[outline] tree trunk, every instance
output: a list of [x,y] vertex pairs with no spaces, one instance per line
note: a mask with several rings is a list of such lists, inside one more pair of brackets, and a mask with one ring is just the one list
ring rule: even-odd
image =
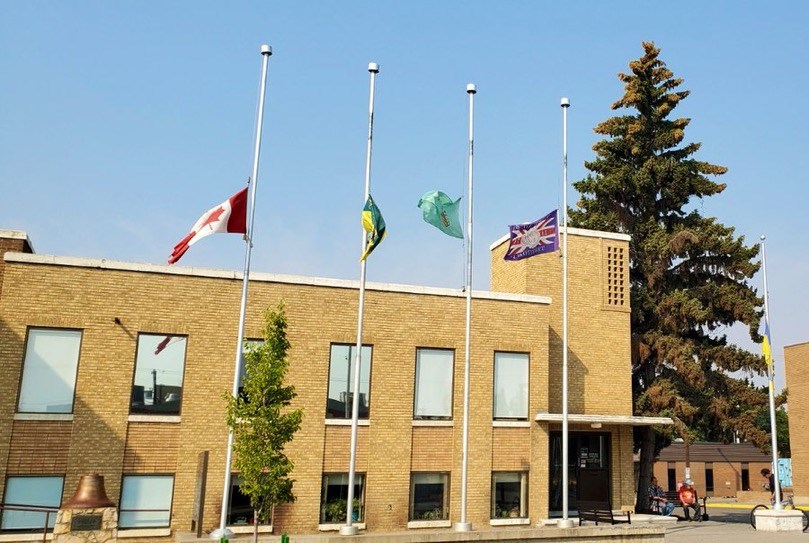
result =
[[636,506],[636,512],[643,513],[650,511],[651,507],[649,502],[648,491],[652,474],[652,468],[654,460],[655,445],[656,439],[654,430],[651,426],[643,428],[640,451],[639,472]]
[[254,511],[253,528],[254,526],[253,533],[253,541],[254,543],[258,543],[258,536],[259,514],[259,510],[255,509]]

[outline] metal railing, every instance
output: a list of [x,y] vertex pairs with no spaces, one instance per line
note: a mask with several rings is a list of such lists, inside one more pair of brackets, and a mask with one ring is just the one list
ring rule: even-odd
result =
[[[52,507],[11,504],[0,504],[0,519],[2,519],[3,513],[7,511],[37,512],[45,514],[45,522],[43,527],[42,538],[43,543],[47,541],[47,535],[51,528],[49,527],[51,515],[58,512],[58,508]],[[38,528],[22,529],[10,529],[9,531],[18,532],[32,532],[39,529]],[[5,529],[1,531],[7,531]]]

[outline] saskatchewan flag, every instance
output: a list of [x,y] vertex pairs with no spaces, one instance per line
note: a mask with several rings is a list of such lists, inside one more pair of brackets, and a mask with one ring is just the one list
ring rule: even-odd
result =
[[429,191],[423,195],[417,206],[422,209],[424,221],[434,226],[446,234],[450,236],[463,239],[463,232],[459,218],[459,208],[460,199],[453,201],[449,196],[442,192],[438,191]]
[[386,228],[384,220],[380,211],[373,200],[370,193],[362,212],[362,224],[365,231],[367,232],[365,250],[360,260],[364,261],[371,252],[379,245],[386,235]]

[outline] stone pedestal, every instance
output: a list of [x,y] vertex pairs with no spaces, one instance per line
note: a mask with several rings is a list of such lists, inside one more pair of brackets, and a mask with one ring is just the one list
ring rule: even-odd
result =
[[772,532],[779,531],[794,531],[799,533],[803,531],[803,513],[799,510],[786,510],[760,509],[755,511],[755,519],[756,529],[760,531],[768,531]]
[[118,513],[116,508],[112,507],[81,509],[60,509],[57,515],[53,533],[53,543],[104,543],[117,541],[118,521]]
[[81,477],[74,495],[68,502],[63,504],[57,514],[53,534],[53,543],[104,543],[117,541],[118,521],[118,513],[116,505],[107,497],[105,489],[103,476],[95,473]]

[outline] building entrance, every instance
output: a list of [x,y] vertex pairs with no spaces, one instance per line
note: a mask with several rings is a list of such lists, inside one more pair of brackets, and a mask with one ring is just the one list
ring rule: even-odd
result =
[[[578,433],[570,432],[569,437],[569,448],[565,464],[568,471],[568,512],[577,510],[577,498],[592,500],[609,500],[611,495],[610,482],[610,433]],[[549,463],[550,473],[549,512],[550,516],[560,516],[562,512],[562,471],[563,467],[562,436],[561,432],[550,432],[550,454]]]

